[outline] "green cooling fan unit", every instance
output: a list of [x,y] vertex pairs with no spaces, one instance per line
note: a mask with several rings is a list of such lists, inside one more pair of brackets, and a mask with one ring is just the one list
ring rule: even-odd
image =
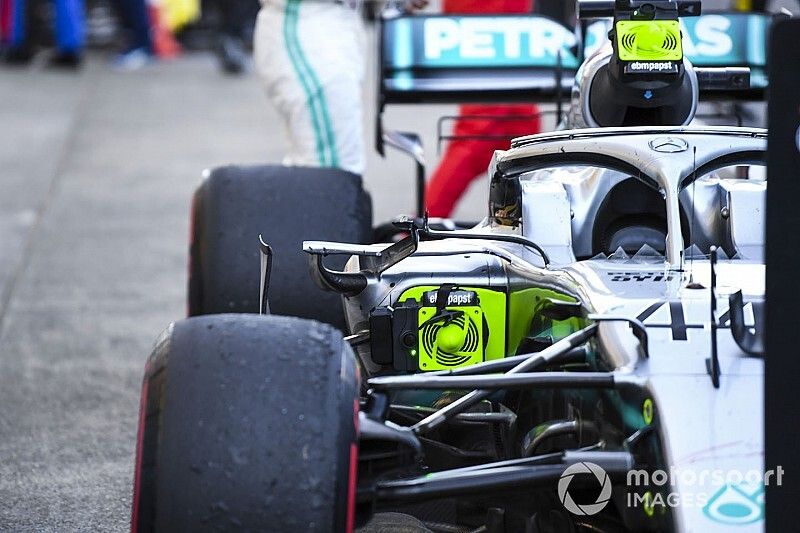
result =
[[[399,299],[399,306],[395,308],[393,317],[394,329],[393,336],[400,340],[395,349],[395,354],[404,353],[396,367],[402,367],[414,371],[428,371],[451,370],[506,356],[506,292],[502,290],[479,287],[460,287],[452,286],[445,292],[441,286],[418,286],[406,290]],[[439,296],[448,298],[445,305],[438,305]]]
[[681,61],[683,56],[680,27],[678,20],[671,20],[629,21],[621,20],[616,23],[617,40],[619,59],[623,61]]
[[450,314],[447,319],[439,319],[435,317],[437,309],[433,307],[422,307],[419,311],[419,320],[421,325],[419,334],[420,340],[420,368],[426,370],[449,369],[482,362],[484,358],[483,312],[479,306],[461,306],[446,309]]

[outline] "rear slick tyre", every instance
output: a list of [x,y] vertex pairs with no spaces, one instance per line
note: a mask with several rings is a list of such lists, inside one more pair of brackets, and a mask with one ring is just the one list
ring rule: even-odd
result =
[[269,296],[271,312],[317,320],[332,324],[344,331],[345,324],[341,295],[319,289],[309,275],[307,254],[302,251],[303,240],[318,240],[361,244],[372,242],[372,210],[370,196],[363,190],[360,176],[339,169],[272,166],[229,166],[212,170],[195,193],[192,207],[188,307],[189,316],[223,313],[258,313],[260,280],[259,235],[273,248],[273,262]]

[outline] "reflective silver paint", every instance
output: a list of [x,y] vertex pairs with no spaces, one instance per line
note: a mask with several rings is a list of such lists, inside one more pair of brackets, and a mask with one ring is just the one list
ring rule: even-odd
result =
[[[422,243],[416,254],[372,279],[363,293],[344,302],[351,331],[362,329],[373,307],[394,304],[404,291],[415,286],[448,283],[516,289],[530,287],[549,288],[577,297],[590,312],[641,318],[647,309],[654,308],[643,320],[648,332],[649,358],[641,357],[639,344],[626,323],[601,323],[595,349],[608,367],[645,388],[655,403],[667,466],[702,471],[764,471],[763,448],[764,359],[747,357],[737,346],[723,320],[718,331],[721,387],[715,390],[706,371],[705,360],[710,356],[710,263],[705,258],[685,258],[679,204],[694,212],[694,230],[699,244],[729,244],[738,250],[741,258],[719,261],[717,321],[728,311],[727,295],[741,289],[747,302],[764,298],[763,231],[763,201],[767,183],[760,179],[745,180],[713,173],[697,182],[692,191],[680,189],[683,181],[697,167],[725,155],[765,151],[767,135],[762,130],[701,128],[637,128],[557,132],[518,139],[512,149],[495,153],[489,172],[493,174],[498,166],[556,153],[587,153],[611,156],[636,167],[664,193],[669,231],[666,257],[648,255],[575,261],[591,245],[588,235],[598,207],[612,186],[629,177],[614,171],[583,167],[522,173],[523,227],[514,229],[482,223],[475,232],[519,232],[539,242],[554,259],[550,268],[544,268],[539,257],[520,245],[483,241],[448,240]],[[701,505],[683,505],[673,509],[677,531],[729,531],[732,525],[715,521]],[[715,494],[726,486],[709,478],[699,485],[677,476],[671,490],[683,494]],[[689,149],[681,152],[659,153],[649,143],[666,136],[683,140]],[[763,519],[737,526],[737,531],[762,531]],[[358,257],[351,258],[347,270],[359,270]],[[753,326],[752,308],[745,307],[745,319]],[[369,372],[370,361],[363,346],[360,354]]]

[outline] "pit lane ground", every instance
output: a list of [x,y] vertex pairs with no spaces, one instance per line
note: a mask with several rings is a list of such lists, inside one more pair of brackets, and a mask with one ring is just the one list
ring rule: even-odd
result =
[[[128,528],[139,389],[144,362],[158,333],[172,320],[184,317],[189,201],[203,169],[229,163],[279,162],[283,149],[282,130],[254,75],[239,79],[221,76],[211,56],[193,56],[153,65],[134,73],[113,72],[104,57],[92,57],[78,74],[47,71],[37,66],[18,70],[0,69],[0,531],[122,531]],[[375,203],[376,221],[384,221],[401,212],[413,212],[413,165],[403,156],[392,154],[384,161],[371,152],[366,182]],[[387,114],[387,124],[414,131],[422,127],[431,163],[435,163],[435,114],[454,111],[445,107],[426,110],[426,121],[419,121],[419,109],[393,109]],[[477,182],[458,213],[462,219],[477,219],[483,215],[486,182]]]

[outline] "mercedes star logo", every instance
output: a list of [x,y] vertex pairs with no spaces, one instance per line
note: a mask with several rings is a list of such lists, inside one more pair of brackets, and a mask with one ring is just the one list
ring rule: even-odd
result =
[[655,151],[663,153],[676,153],[686,151],[689,147],[688,143],[682,139],[673,137],[660,137],[649,142],[649,146]]

